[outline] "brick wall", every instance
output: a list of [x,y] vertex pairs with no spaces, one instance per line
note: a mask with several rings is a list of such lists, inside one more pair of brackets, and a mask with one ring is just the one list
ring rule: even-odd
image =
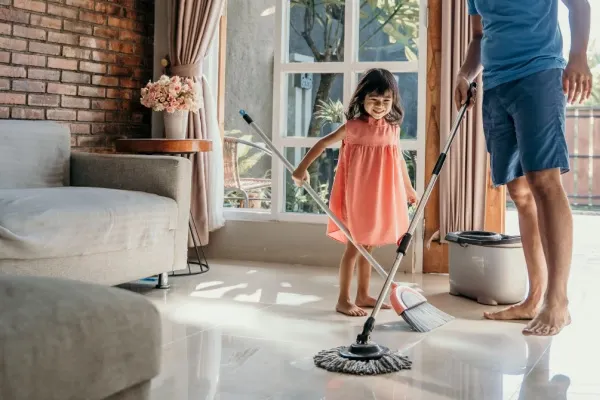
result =
[[150,137],[150,112],[139,104],[139,89],[152,77],[154,1],[147,0],[0,0],[0,118],[55,120],[67,125],[71,128],[73,146],[82,149],[100,151],[110,149],[117,137]]

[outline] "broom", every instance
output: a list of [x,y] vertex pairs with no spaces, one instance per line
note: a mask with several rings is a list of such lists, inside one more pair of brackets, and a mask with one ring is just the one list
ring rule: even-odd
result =
[[[465,104],[461,107],[450,136],[435,166],[429,183],[406,233],[398,242],[397,257],[388,275],[368,251],[356,243],[343,223],[333,214],[308,183],[304,182],[303,187],[313,199],[334,222],[351,242],[380,275],[384,276],[386,280],[370,316],[365,323],[362,331],[357,337],[356,343],[320,352],[313,359],[317,366],[330,371],[361,375],[370,375],[387,373],[410,368],[411,364],[407,357],[391,352],[389,348],[371,342],[370,337],[375,325],[375,319],[392,285],[391,303],[397,313],[417,332],[427,332],[451,321],[454,318],[429,304],[423,295],[411,288],[394,283],[393,279],[409,246],[446,158],[448,152],[476,88],[476,84],[472,83]],[[268,137],[244,110],[239,110],[242,117],[252,127],[274,154],[280,158],[288,171],[293,172],[294,168],[272,143]]]

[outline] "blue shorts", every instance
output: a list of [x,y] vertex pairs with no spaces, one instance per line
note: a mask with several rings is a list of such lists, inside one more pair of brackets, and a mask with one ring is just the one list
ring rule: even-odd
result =
[[491,158],[492,180],[495,186],[504,185],[530,172],[559,168],[562,174],[569,171],[569,156],[565,136],[565,122],[566,98],[562,89],[562,69],[549,69],[485,90],[483,97],[483,123],[487,148]]

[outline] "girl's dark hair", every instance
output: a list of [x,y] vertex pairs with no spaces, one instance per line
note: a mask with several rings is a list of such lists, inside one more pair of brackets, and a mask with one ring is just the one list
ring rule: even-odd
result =
[[370,94],[384,95],[389,90],[392,94],[392,108],[389,114],[384,118],[388,123],[400,125],[403,121],[404,111],[401,105],[401,98],[399,92],[398,85],[393,74],[387,70],[376,68],[367,71],[360,81],[353,95],[350,103],[346,112],[346,116],[347,120],[362,118],[366,118],[368,115],[364,107],[365,97]]

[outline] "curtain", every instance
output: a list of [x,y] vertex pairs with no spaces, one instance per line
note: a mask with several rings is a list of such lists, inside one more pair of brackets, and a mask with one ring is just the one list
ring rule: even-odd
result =
[[[481,77],[478,77],[478,92],[477,103],[464,119],[450,151],[444,169],[440,177],[440,229],[438,233],[442,243],[448,232],[470,230],[483,230],[485,221],[487,162],[487,152],[483,132],[481,104],[482,106],[483,89],[481,85]],[[454,104],[454,91],[456,76],[466,56],[467,48],[472,35],[466,0],[449,0],[442,2],[442,42],[440,139],[442,148],[449,135],[453,123],[458,113]]]
[[[198,84],[204,104],[211,101],[205,97],[204,91],[205,85],[202,84],[202,64],[218,26],[219,20],[223,10],[225,0],[169,0],[168,16],[169,24],[169,54],[171,62],[171,74],[193,78]],[[211,217],[209,209],[211,203],[209,199],[210,181],[210,156],[206,153],[198,153],[192,159],[193,164],[192,189],[192,203],[191,210],[192,216],[198,228],[199,240],[204,245],[208,244]],[[209,139],[210,135],[208,129],[210,123],[206,108],[202,107],[198,113],[189,113],[188,137],[195,139]]]

